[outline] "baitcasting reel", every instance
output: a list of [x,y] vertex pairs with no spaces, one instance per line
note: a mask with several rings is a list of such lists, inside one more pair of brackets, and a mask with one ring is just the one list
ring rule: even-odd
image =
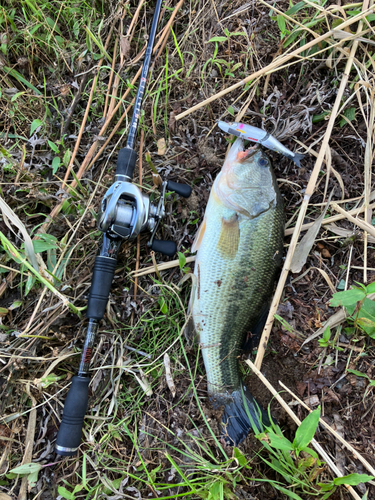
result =
[[161,188],[161,195],[158,205],[151,203],[148,195],[141,193],[140,189],[131,182],[120,180],[116,180],[108,190],[103,199],[101,205],[101,211],[99,215],[98,226],[99,230],[114,238],[119,237],[125,240],[133,241],[142,232],[146,230],[151,232],[151,236],[147,245],[153,250],[164,254],[168,256],[173,256],[177,250],[177,246],[173,241],[159,240],[154,237],[159,224],[165,213],[165,195],[167,191],[173,191],[186,198],[190,197],[191,191],[190,186],[170,181],[164,181]]

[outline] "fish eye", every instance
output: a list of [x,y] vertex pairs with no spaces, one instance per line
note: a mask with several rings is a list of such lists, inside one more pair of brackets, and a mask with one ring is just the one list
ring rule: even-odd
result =
[[260,158],[258,161],[258,165],[262,167],[264,167],[268,165],[268,163],[267,159],[263,158]]

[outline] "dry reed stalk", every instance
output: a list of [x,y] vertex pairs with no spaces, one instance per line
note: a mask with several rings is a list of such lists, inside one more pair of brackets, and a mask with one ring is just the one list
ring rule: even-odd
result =
[[[347,215],[348,214],[353,216],[361,213],[365,210],[365,206],[361,206],[361,207],[356,208],[346,212],[345,215],[339,214],[341,215],[337,215],[331,216],[327,218],[322,221],[322,225],[326,225],[336,221],[345,219]],[[293,234],[296,228],[297,227],[293,227],[291,228],[287,228],[285,231],[285,236],[289,236]],[[307,230],[315,223],[313,222],[309,223],[307,223],[301,226],[301,232]],[[375,204],[371,204],[368,208],[370,209],[374,209],[375,208]]]
[[[315,188],[320,170],[328,147],[332,131],[346,86],[348,81],[354,57],[358,46],[358,42],[354,40],[337,94],[320,150],[308,183],[295,227],[287,254],[280,277],[263,332],[261,337],[255,362],[256,367],[260,369],[271,331],[274,319],[281,297],[290,268],[292,260],[297,244],[309,202]],[[361,20],[364,13],[369,11],[368,6],[369,0],[365,0],[363,4],[363,10]],[[358,25],[357,34],[362,30],[362,20]]]
[[[343,438],[327,423],[320,417],[319,421],[334,437],[350,451],[353,453],[355,459],[361,461],[365,468],[375,477],[375,470],[360,453],[356,450]],[[312,410],[286,386],[279,380],[279,383],[294,399],[306,409],[311,412]],[[347,347],[344,343],[343,345]]]
[[[176,121],[181,119],[204,106],[222,97],[258,77],[266,75],[268,72],[280,69],[280,66],[287,62],[294,57],[325,40],[334,34],[336,30],[329,30],[329,31],[308,43],[298,48],[292,52],[272,62],[267,66],[250,75],[243,80],[225,89],[196,105],[181,113],[175,117]],[[354,23],[359,21],[369,14],[373,13],[373,9],[366,9],[361,13],[340,24],[340,30],[343,30]]]
[[117,51],[118,43],[116,39],[113,52],[113,57],[111,69],[110,76],[108,84],[105,102],[104,106],[103,117],[105,119],[107,112],[112,83],[114,74],[115,74],[115,64],[117,56]]
[[[252,370],[269,390],[296,424],[300,427],[301,422],[289,406],[283,399],[277,391],[250,360],[245,360]],[[321,457],[328,465],[333,473],[338,477],[343,477],[343,475],[340,471],[336,466],[330,457],[325,451],[319,443],[314,439],[310,442]],[[345,484],[345,486],[355,500],[361,500],[360,496],[356,492],[351,486]]]

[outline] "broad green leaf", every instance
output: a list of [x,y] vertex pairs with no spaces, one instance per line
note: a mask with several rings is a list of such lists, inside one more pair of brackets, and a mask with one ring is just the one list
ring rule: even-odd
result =
[[272,448],[289,451],[289,450],[293,450],[293,446],[291,442],[286,438],[284,436],[280,436],[276,434],[272,431],[266,433],[266,436],[267,434],[269,440],[269,444]]
[[32,123],[31,122],[30,131],[30,136],[32,136],[36,129],[40,126],[41,126],[43,122],[42,121],[38,119],[34,119]]
[[53,142],[49,140],[48,139],[48,143],[50,147],[55,153],[59,153],[59,149],[57,145]]
[[71,157],[71,152],[69,149],[65,151],[63,158],[63,163],[65,167],[68,167]]
[[58,487],[58,492],[64,499],[69,500],[75,500],[75,495],[67,490],[67,489],[61,486]]
[[306,3],[304,1],[300,1],[289,9],[287,10],[285,14],[289,16],[289,17],[305,7],[306,7]]
[[231,106],[229,106],[227,110],[229,114],[231,114],[233,116],[235,115],[235,111],[233,107]]
[[29,274],[26,284],[25,289],[25,297],[26,297],[34,285],[36,281],[36,277],[32,274]]
[[223,36],[217,36],[212,38],[206,43],[215,42],[223,42],[227,41],[228,38]]
[[162,313],[163,314],[167,314],[168,310],[167,304],[166,303],[164,299],[165,298],[160,298],[158,302],[159,302],[160,310]]
[[368,294],[373,293],[375,292],[375,282],[372,283],[366,286],[366,290]]
[[280,30],[282,34],[285,34],[286,30],[286,26],[285,19],[282,15],[277,15],[277,23]]
[[36,473],[34,472],[38,472],[42,469],[42,465],[38,463],[29,463],[27,464],[21,465],[11,470],[10,472],[16,474],[23,474],[21,475]]
[[35,253],[40,253],[57,247],[56,243],[49,242],[47,241],[37,240],[33,240],[33,245]]
[[313,438],[317,428],[319,422],[320,414],[320,407],[312,412],[303,420],[301,424],[296,431],[295,438],[293,442],[293,448],[298,451],[300,451],[307,447]]
[[342,118],[340,121],[340,127],[343,127],[348,121],[351,122],[355,120],[355,109],[356,108],[352,107],[344,110],[343,115],[346,118]]
[[357,322],[361,327],[371,338],[375,338],[375,302],[367,298],[366,298],[363,303],[361,308],[358,314],[358,318]]
[[180,252],[178,252],[178,257],[180,270],[181,268],[182,270],[185,265],[186,263],[186,258],[184,254]]
[[53,158],[52,165],[52,170],[53,174],[55,174],[59,168],[60,166],[61,161],[59,157],[57,156]]
[[330,491],[334,488],[334,484],[332,483],[318,483],[318,485],[321,489],[321,491]]
[[323,334],[323,338],[326,342],[329,341],[329,340],[331,336],[331,332],[329,327],[327,327]]
[[345,307],[349,306],[354,305],[359,301],[364,299],[366,295],[363,290],[356,288],[352,289],[335,293],[330,301],[330,307],[337,307],[341,306]]
[[334,484],[337,485],[347,484],[348,485],[355,486],[361,483],[364,483],[374,479],[374,478],[375,477],[364,474],[353,473],[342,477],[338,477],[333,480]]
[[244,466],[247,464],[247,460],[245,456],[243,455],[239,449],[235,447],[234,450],[234,455],[236,459],[237,459],[240,466]]

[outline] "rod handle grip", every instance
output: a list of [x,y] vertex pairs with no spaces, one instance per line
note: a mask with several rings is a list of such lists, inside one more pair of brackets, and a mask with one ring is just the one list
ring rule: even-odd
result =
[[56,441],[55,448],[56,453],[62,456],[70,456],[75,455],[79,446],[81,441],[83,421],[85,416],[88,404],[88,388],[90,380],[88,377],[73,376],[72,383],[66,398],[61,422]]
[[137,157],[137,152],[130,148],[126,147],[121,149],[120,150],[118,156],[116,170],[115,175],[122,175],[129,178],[129,181],[131,181],[133,177],[134,170],[136,165]]
[[86,314],[87,318],[99,320],[103,318],[106,308],[113,279],[117,263],[118,260],[98,255],[96,258],[93,271],[92,282],[90,289]]
[[191,197],[190,196],[192,192],[192,188],[188,185],[183,183],[179,183],[172,181],[168,181],[167,184],[167,190],[176,192],[176,193],[185,198]]

